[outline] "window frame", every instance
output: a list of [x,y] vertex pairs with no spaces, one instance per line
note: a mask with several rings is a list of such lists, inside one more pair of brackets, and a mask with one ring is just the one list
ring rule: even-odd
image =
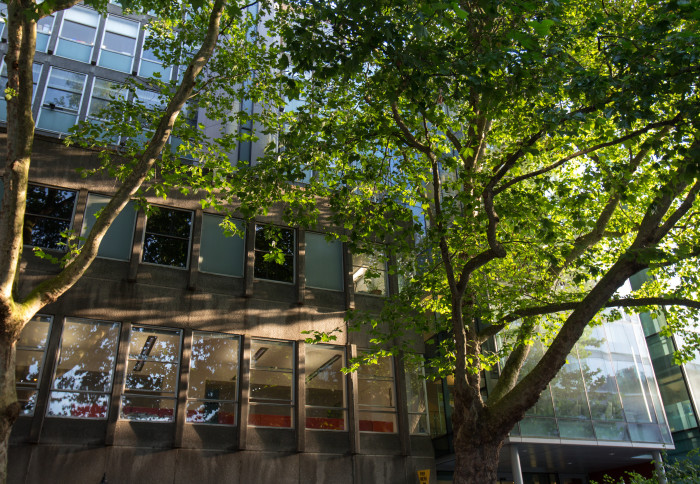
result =
[[[48,390],[48,397],[45,414],[45,418],[71,419],[85,421],[106,421],[109,417],[111,406],[113,390],[115,385],[116,369],[117,363],[119,359],[119,353],[121,340],[120,336],[122,326],[122,322],[85,318],[65,317],[59,342],[56,361],[54,365],[52,378]],[[65,333],[66,323],[69,322],[107,324],[116,325],[117,330],[116,335],[114,357],[110,371],[110,380],[109,387],[106,391],[90,390],[76,390],[58,389],[54,387],[62,350]],[[61,393],[98,395],[105,395],[107,398],[105,417],[85,417],[75,416],[53,415],[49,413],[51,406],[51,397],[54,392]]]
[[[20,351],[27,352],[37,352],[41,351],[41,355],[38,374],[34,385],[29,385],[21,382],[15,381],[15,390],[26,390],[33,391],[38,395],[41,386],[42,378],[46,370],[46,357],[54,321],[54,316],[45,314],[36,314],[30,322],[36,318],[48,318],[48,327],[45,344],[41,350],[36,347],[23,346],[18,343],[21,341],[21,334],[16,347],[16,352],[15,361],[19,360]],[[30,402],[24,402],[18,398],[19,402],[22,406],[19,415],[21,417],[34,417],[36,410],[36,400],[29,413],[25,413],[25,404]]]
[[[104,256],[99,254],[99,247],[97,258],[108,260],[123,262],[129,262],[132,256],[134,236],[138,217],[138,213],[133,201],[134,200],[130,200],[121,212],[117,216],[108,229],[103,238],[102,241],[107,237],[114,224],[131,205],[134,215],[130,233],[128,238],[129,242],[129,254],[128,258],[124,259]],[[111,196],[89,191],[86,199],[83,214],[84,214],[80,232],[82,238],[88,235],[89,231],[86,230],[89,223],[91,228],[94,223],[95,222],[88,222],[88,205],[91,196],[97,198],[107,199],[107,204],[113,197]],[[83,244],[81,241],[81,247]]]
[[190,266],[190,261],[192,250],[192,240],[194,221],[194,212],[190,210],[167,207],[168,206],[156,206],[160,210],[169,210],[173,211],[186,212],[190,214],[189,234],[187,239],[187,253],[185,263],[182,267],[171,265],[161,264],[153,262],[144,261],[144,257],[146,253],[145,247],[146,237],[149,233],[159,236],[175,239],[185,240],[185,238],[171,235],[148,232],[148,219],[151,218],[147,216],[144,225],[141,244],[141,253],[139,262],[142,264],[181,270],[188,270]]
[[[348,415],[349,406],[348,401],[348,383],[346,375],[341,372],[342,392],[343,392],[342,401],[343,405],[339,407],[316,405],[312,405],[308,404],[308,393],[305,397],[305,416],[304,429],[310,431],[343,432],[347,432],[349,428]],[[308,409],[331,410],[341,411],[343,414],[343,429],[313,428],[308,426]],[[318,348],[323,348],[336,351],[341,351],[342,357],[341,367],[345,367],[347,360],[347,351],[346,347],[339,345],[319,344],[317,345],[309,345]],[[320,373],[320,369],[329,362],[325,362],[313,372],[305,376],[305,393],[308,392],[310,377],[316,373]],[[305,351],[308,351],[308,345]]]
[[[71,214],[70,219],[63,219],[56,217],[37,214],[29,212],[25,209],[25,221],[23,229],[26,228],[26,217],[29,213],[30,216],[48,218],[52,220],[68,220],[69,224],[66,230],[72,231],[77,207],[79,192],[80,191],[76,190],[33,183],[28,183],[28,188],[34,186],[44,188],[51,190],[56,190],[72,192],[75,194],[75,197]],[[30,244],[26,243],[24,236],[24,230],[23,233],[23,247],[37,247],[43,250],[53,251],[62,253],[66,252],[66,248],[53,248]],[[60,243],[64,239],[59,239]],[[58,235],[60,238],[60,233]]]
[[[391,365],[391,377],[363,377],[358,373],[358,414],[357,418],[358,428],[360,432],[365,433],[394,434],[398,434],[398,408],[397,393],[396,364],[392,355],[381,358],[389,358]],[[391,382],[393,405],[392,407],[384,406],[362,404],[360,394],[362,387],[362,381],[378,381]],[[382,414],[393,415],[394,419],[392,423],[393,428],[391,432],[387,432],[375,430],[361,430],[361,417],[363,412],[370,412]],[[391,408],[394,410],[389,410]]]
[[[136,54],[138,46],[141,29],[141,22],[121,16],[111,14],[107,14],[104,25],[101,29],[101,33],[99,49],[96,65],[106,69],[131,75],[134,68]],[[104,43],[108,32],[112,34],[133,39],[134,41],[131,54],[127,54],[123,52],[116,51],[105,47]],[[106,65],[101,64],[103,52],[106,52],[120,55],[131,58],[131,62],[127,71],[123,71]],[[120,21],[133,23],[136,24],[136,37],[132,37],[113,30],[109,30],[109,24],[111,19],[115,19],[115,23]]]
[[340,245],[340,270],[341,276],[340,285],[340,289],[329,288],[316,285],[309,284],[308,279],[308,263],[310,256],[308,249],[308,236],[311,235],[312,237],[319,236],[325,239],[326,235],[320,232],[307,231],[305,234],[306,240],[305,256],[306,264],[305,277],[306,287],[310,288],[336,292],[340,293],[345,292],[345,272],[344,266],[345,255],[343,245],[343,243],[338,239],[333,240]]
[[[256,222],[254,225],[255,234],[254,232],[253,253],[253,277],[255,281],[264,281],[292,285],[296,284],[297,278],[296,274],[297,264],[298,241],[296,228],[277,225],[273,224],[261,223]],[[292,242],[292,252],[291,256],[292,260],[292,265],[291,269],[292,277],[291,281],[278,280],[274,279],[259,277],[255,275],[255,263],[258,253],[264,254],[271,252],[268,250],[258,249],[256,248],[257,234],[257,230],[258,226],[262,227],[267,226],[273,226],[280,230],[288,230],[292,232],[293,241]]]
[[[251,337],[251,347],[250,360],[248,363],[248,377],[249,383],[248,400],[247,404],[249,409],[248,414],[247,426],[258,428],[291,429],[295,429],[299,424],[296,420],[295,410],[297,405],[297,381],[298,373],[297,368],[296,354],[297,342],[292,340],[285,340],[266,338],[259,338]],[[290,371],[269,367],[260,368],[264,371],[287,374],[291,373],[290,394],[289,403],[278,403],[284,400],[265,399],[253,397],[252,393],[253,379],[253,371],[259,369],[254,366],[255,352],[252,351],[254,342],[267,342],[270,344],[281,346],[290,346],[292,354],[292,362]],[[251,408],[259,405],[277,406],[289,408],[290,412],[290,427],[258,425],[250,422],[252,415]]]
[[[382,250],[370,253],[352,254],[352,265],[353,291],[355,295],[360,295],[384,298],[389,296],[389,273],[388,266],[389,262],[386,252],[385,246],[382,246]],[[359,291],[355,288],[360,282],[365,280],[364,272],[356,281],[355,275],[361,268],[366,268],[370,270],[374,270],[380,272],[380,276],[383,280],[384,288],[383,292],[378,294],[366,291]],[[376,257],[380,259],[386,259],[388,260],[382,261],[383,267],[382,269],[375,269],[364,264],[358,264],[357,257],[360,256]],[[380,278],[371,278],[377,280]]]
[[[220,276],[238,278],[245,278],[245,268],[247,256],[245,234],[247,233],[247,224],[242,219],[230,219],[235,223],[239,222],[245,235],[242,237],[242,253],[240,254],[242,267],[241,271],[241,275],[233,275],[220,272],[214,272],[202,269],[202,255],[204,251],[202,247],[202,243],[204,240],[204,229],[205,227],[204,218],[209,217],[214,217],[224,219],[227,217],[216,214],[204,212],[202,214],[202,220],[200,236],[200,248],[199,259],[197,262],[197,267],[199,272],[207,274],[212,274]],[[226,236],[226,239],[230,239],[237,236],[230,237]]]
[[[240,391],[241,371],[243,360],[243,345],[242,336],[235,334],[207,331],[201,331],[197,330],[192,332],[192,340],[197,334],[206,335],[213,335],[214,338],[224,338],[235,339],[237,343],[237,350],[238,354],[236,363],[235,378],[236,386],[234,396],[234,400],[206,398],[193,398],[188,395],[191,388],[190,381],[192,373],[192,356],[190,359],[188,370],[188,386],[185,405],[185,420],[186,424],[195,425],[199,425],[229,427],[234,427],[239,425],[240,405],[239,397]],[[205,403],[210,402],[234,404],[235,412],[235,419],[234,424],[204,422],[190,421],[188,415],[190,402],[200,402]],[[191,346],[191,353],[194,346],[194,340]]]
[[75,126],[80,120],[81,111],[85,98],[85,93],[89,78],[88,74],[65,69],[50,65],[48,74],[43,89],[42,97],[39,106],[39,110],[35,125],[37,129],[51,133],[55,133],[61,135],[67,134],[67,131],[59,131],[41,126],[39,124],[42,118],[42,114],[44,110],[55,111],[68,114],[74,114],[70,111],[56,106],[52,108],[50,103],[45,107],[46,96],[49,88],[57,91],[70,92],[63,89],[54,88],[50,86],[51,77],[55,70],[76,74],[83,76],[83,84],[80,93],[80,100],[75,111],[75,120],[71,126]]
[[[176,328],[161,326],[134,324],[129,331],[129,336],[126,347],[130,348],[131,344],[131,338],[135,331],[135,329],[142,328],[148,331],[159,331],[164,332],[177,333],[178,337],[178,349],[176,353],[177,357],[175,362],[171,363],[175,369],[174,388],[173,397],[155,396],[139,393],[130,393],[126,385],[129,373],[129,361],[149,361],[138,357],[132,358],[127,348],[127,355],[121,392],[119,406],[118,420],[132,422],[142,422],[160,424],[174,424],[177,418],[179,399],[180,382],[184,332],[182,328]],[[123,411],[125,397],[132,397],[163,399],[174,401],[172,418],[168,420],[146,420],[134,418],[125,418]],[[160,360],[150,360],[161,363]]]
[[[94,53],[95,46],[100,28],[100,23],[101,17],[100,13],[81,4],[71,7],[63,12],[61,23],[57,37],[56,44],[53,55],[74,60],[86,64],[91,64]],[[75,24],[94,29],[94,34],[91,43],[73,39],[63,36],[65,23],[68,21]],[[61,45],[61,41],[65,41],[69,43],[82,44],[90,47],[89,60],[85,61],[71,57],[67,57],[58,53]],[[66,17],[66,13],[72,9],[83,10],[96,14],[96,24],[95,26],[75,21]]]

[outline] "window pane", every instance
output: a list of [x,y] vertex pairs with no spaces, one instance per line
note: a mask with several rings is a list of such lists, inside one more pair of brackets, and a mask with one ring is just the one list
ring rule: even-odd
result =
[[381,357],[376,364],[362,365],[358,371],[358,401],[360,409],[360,431],[394,432],[396,428],[396,421],[395,392],[393,374],[393,359],[389,357]]
[[294,395],[294,347],[292,342],[286,342],[262,340],[252,340],[251,345],[250,397],[251,403],[249,424],[265,426],[291,426],[291,414]]
[[16,350],[15,380],[18,399],[22,407],[20,411],[20,415],[33,415],[36,401],[37,391],[40,383],[51,321],[51,317],[37,315],[30,320],[24,328],[17,343]]
[[119,336],[119,323],[101,322],[85,320],[66,320],[63,331],[58,362],[52,388],[58,390],[109,392],[111,388],[114,366],[116,359]]
[[[243,277],[245,257],[245,242],[240,236],[227,236],[224,229],[220,225],[224,218],[219,216],[208,214],[203,214],[199,264],[201,271],[238,277]],[[242,230],[244,226],[243,221],[234,221],[237,227]]]
[[411,434],[429,434],[427,413],[428,409],[427,404],[427,398],[426,383],[423,365],[419,362],[407,359],[404,362],[406,388],[407,394],[407,410],[409,414],[409,428]]
[[359,425],[360,431],[365,432],[375,432],[392,433],[396,432],[396,413],[374,411],[360,410],[359,415],[360,420]]
[[306,412],[306,429],[331,430],[345,430],[346,411],[344,409],[307,407]]
[[61,37],[81,44],[92,45],[94,41],[95,32],[95,28],[64,19],[63,27],[61,33]]
[[[231,335],[208,333],[194,333],[193,337],[189,379],[187,421],[200,423],[235,424],[235,403],[222,403],[221,401],[235,402],[237,398],[238,364],[239,358],[239,338]],[[195,399],[207,401],[191,401]]]
[[54,15],[49,15],[51,16],[44,17],[37,21],[37,30],[36,47],[36,51],[41,52],[47,52],[48,44],[53,28],[55,17]]
[[187,266],[189,251],[192,213],[186,211],[158,208],[147,218],[146,232],[144,240],[142,261],[144,262],[183,268]]
[[[129,202],[127,205],[117,217],[107,231],[100,244],[98,256],[112,259],[128,261],[131,255],[134,228],[137,213],[133,202]],[[104,208],[110,199],[109,197],[89,193],[86,207],[81,235],[82,237],[86,237],[96,220],[96,216],[97,212]]]
[[343,291],[343,267],[342,244],[339,240],[327,241],[324,235],[306,232],[306,249],[305,253],[306,281],[307,286],[340,291]]
[[287,228],[275,227],[268,225],[256,225],[255,248],[254,276],[258,278],[290,283],[294,281],[294,263],[295,243],[294,230]]
[[46,248],[64,250],[64,246],[58,245],[64,241],[61,234],[70,228],[77,192],[33,185],[29,185],[27,193],[26,211],[23,236],[24,244]]
[[37,125],[41,128],[59,132],[67,132],[71,126],[76,123],[86,77],[85,75],[52,68],[49,77]]
[[305,358],[306,378],[306,405],[345,408],[345,378],[341,370],[344,365],[344,350],[341,348],[307,345]]
[[381,254],[353,254],[353,281],[355,292],[377,295],[386,295],[386,264],[382,259]]
[[103,419],[107,418],[110,398],[108,394],[98,393],[66,392],[52,391],[50,397],[47,411],[47,415],[57,417],[88,418]]
[[99,20],[99,14],[92,10],[75,6],[69,9],[64,12],[64,20],[70,20],[88,26],[97,27]]
[[122,410],[121,415],[123,419],[152,421],[173,421],[176,399],[181,335],[181,331],[140,327],[134,327],[131,334],[124,395],[122,399]]

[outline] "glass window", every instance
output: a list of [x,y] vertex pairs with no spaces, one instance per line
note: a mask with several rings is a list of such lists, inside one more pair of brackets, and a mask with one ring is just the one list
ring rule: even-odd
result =
[[307,286],[318,288],[342,291],[344,286],[343,281],[343,262],[342,243],[337,240],[328,241],[323,234],[319,234],[307,232],[306,237],[305,262],[306,282]]
[[37,394],[40,383],[46,353],[49,331],[52,320],[50,316],[35,315],[27,324],[22,331],[16,347],[16,359],[15,376],[17,396],[21,406],[20,415],[31,416],[34,412]]
[[353,254],[353,281],[355,293],[360,293],[376,295],[387,295],[386,264],[383,254]]
[[[100,244],[98,252],[98,257],[127,261],[130,260],[132,248],[133,237],[136,218],[137,213],[133,202],[131,200],[117,217],[107,231]],[[88,196],[81,233],[81,237],[86,237],[94,224],[99,211],[103,209],[109,201],[110,197],[90,193]]]
[[341,370],[345,364],[344,351],[342,347],[319,345],[307,345],[305,355],[306,381],[306,428],[310,429],[331,430],[345,430],[346,414],[347,409],[345,387],[345,377]]
[[54,25],[55,15],[51,14],[53,15],[46,16],[37,21],[36,51],[46,53],[48,48],[48,45]]
[[360,426],[360,431],[389,433],[396,432],[396,404],[394,380],[394,369],[392,357],[381,357],[376,364],[364,364],[358,370],[358,395]]
[[0,3],[0,36],[4,33],[5,21],[8,15],[8,11],[7,6],[5,3]]
[[55,54],[59,56],[65,57],[87,63],[90,63],[99,19],[99,14],[92,10],[78,6],[74,6],[64,12],[63,20],[59,36]]
[[[224,229],[221,225],[224,221],[224,217],[210,214],[203,214],[199,264],[200,271],[239,277],[243,277],[245,257],[246,256],[244,239],[236,235],[227,236]],[[242,221],[231,221],[240,230],[244,230],[244,225]]]
[[101,120],[105,119],[105,115],[109,110],[109,104],[111,100],[118,99],[125,99],[127,95],[127,90],[121,85],[108,80],[95,78],[93,85],[92,93],[88,110],[88,119],[95,120]]
[[87,75],[63,70],[55,68],[51,68],[36,127],[56,132],[67,133],[72,126],[77,123],[84,88]]
[[104,34],[101,47],[98,65],[104,67],[126,73],[131,73],[132,69],[134,54],[139,31],[139,23],[122,18],[109,15],[106,21]]
[[262,340],[252,339],[251,344],[249,414],[248,421],[249,425],[267,427],[279,427],[290,428],[294,426],[292,417],[294,397],[294,342]]
[[[36,89],[42,70],[42,64],[33,63],[33,83],[32,104],[36,93]],[[0,97],[0,121],[6,121],[7,117],[7,104],[4,95]],[[0,86],[7,86],[8,80],[7,68],[4,60],[0,69]]]
[[177,385],[181,337],[180,330],[134,327],[131,333],[125,385],[122,401],[121,419],[160,422],[170,422],[174,420],[177,395]]
[[[198,123],[199,107],[195,104],[191,102],[186,102],[182,109],[178,118],[180,121],[178,124],[178,130],[182,129],[186,127],[192,130],[198,130]],[[180,148],[183,144],[183,142],[181,138],[177,136],[171,136],[169,140],[171,152],[174,155],[184,159],[193,161],[194,157],[192,152],[184,147]]]
[[427,394],[425,372],[422,362],[411,359],[404,360],[405,380],[407,395],[407,406],[409,422],[409,429],[411,434],[429,434],[430,430],[428,420]]
[[294,268],[295,238],[294,229],[256,224],[254,275],[257,278],[292,283],[294,279]]
[[239,369],[239,337],[230,335],[213,333],[195,332],[193,336],[190,366],[187,408],[187,422],[229,425],[236,425],[236,419]]
[[[551,382],[550,387],[552,393],[556,417],[566,417],[590,420],[591,416],[586,393],[584,386],[583,374],[578,360],[576,348],[575,347],[569,355],[566,363]],[[594,380],[594,375],[589,373],[589,379]]]
[[152,211],[147,220],[143,248],[142,262],[184,268],[188,265],[192,218],[192,212],[153,206]]
[[170,80],[172,73],[172,67],[165,67],[160,59],[158,59],[153,50],[145,48],[147,33],[144,37],[144,46],[142,51],[140,64],[138,74],[143,77],[160,77],[160,79],[166,81]]
[[48,416],[104,419],[108,416],[113,377],[120,332],[120,324],[115,322],[102,322],[89,320],[67,319],[64,325],[58,362],[53,381],[47,412]]
[[73,216],[75,203],[77,196],[75,191],[52,188],[29,184],[27,192],[27,196],[23,235],[24,244],[50,249],[65,250],[63,234],[69,230]]

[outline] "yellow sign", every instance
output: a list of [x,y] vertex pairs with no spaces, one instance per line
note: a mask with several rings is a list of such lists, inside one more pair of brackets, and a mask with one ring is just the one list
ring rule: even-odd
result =
[[421,484],[429,484],[430,476],[430,471],[431,470],[428,469],[424,470],[419,470],[417,471],[419,482]]

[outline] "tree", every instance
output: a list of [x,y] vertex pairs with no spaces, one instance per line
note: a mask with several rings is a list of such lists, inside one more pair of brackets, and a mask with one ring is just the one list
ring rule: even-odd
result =
[[[0,482],[5,483],[9,433],[19,413],[15,384],[15,346],[24,326],[41,308],[57,299],[83,276],[96,256],[101,241],[110,225],[129,201],[150,192],[164,197],[173,190],[211,192],[216,188],[219,180],[236,171],[227,157],[239,141],[254,139],[252,134],[223,134],[213,137],[204,135],[203,127],[180,113],[195,108],[205,109],[208,119],[217,120],[222,128],[235,122],[250,122],[264,119],[266,111],[253,115],[237,108],[242,100],[258,101],[263,97],[276,107],[279,103],[271,63],[277,61],[276,44],[257,31],[256,26],[261,17],[269,13],[268,5],[260,5],[260,16],[249,10],[259,2],[247,4],[222,0],[183,2],[153,1],[122,2],[123,8],[136,12],[157,11],[159,17],[151,22],[146,47],[154,51],[166,66],[182,66],[178,83],[155,76],[149,79],[135,78],[119,89],[130,92],[129,100],[117,99],[98,116],[102,121],[85,124],[76,131],[72,143],[100,151],[101,167],[86,175],[100,174],[115,179],[120,186],[81,245],[72,234],[65,234],[65,255],[35,250],[37,255],[51,259],[60,264],[60,272],[47,278],[25,293],[18,292],[23,244],[23,227],[34,136],[34,121],[32,117],[32,68],[35,50],[37,21],[42,17],[77,4],[79,0],[11,1],[8,6],[8,46],[5,62],[8,67],[7,100],[7,146],[3,171],[4,191],[0,216],[0,416]],[[107,1],[97,0],[86,3],[99,10],[105,10]],[[197,162],[184,163],[184,157]]]
[[[381,315],[350,313],[351,322],[370,325],[376,354],[399,354],[406,346],[395,342],[409,334],[448,333],[440,357],[427,362],[434,373],[454,373],[455,483],[495,482],[499,451],[505,438],[555,376],[585,329],[619,310],[639,311],[666,305],[677,306],[675,328],[680,329],[698,309],[699,202],[700,140],[698,136],[699,6],[698,1],[538,1],[384,2],[302,0],[288,3],[284,37],[287,54],[281,61],[303,102],[282,139],[285,150],[256,165],[256,178],[284,184],[313,170],[314,176],[302,187],[289,186],[284,195],[292,204],[312,206],[317,196],[328,199],[337,236],[350,243],[355,252],[375,252],[379,242],[404,284],[399,294],[388,299]],[[646,268],[656,281],[627,296],[617,291],[629,277]],[[500,361],[497,382],[485,399],[480,392],[483,371],[494,370]],[[535,340],[543,340],[547,349],[531,367],[523,365]],[[309,211],[295,222],[313,225],[317,214]],[[487,342],[497,336],[504,344],[490,352]],[[253,205],[259,198],[250,191],[241,201]]]

